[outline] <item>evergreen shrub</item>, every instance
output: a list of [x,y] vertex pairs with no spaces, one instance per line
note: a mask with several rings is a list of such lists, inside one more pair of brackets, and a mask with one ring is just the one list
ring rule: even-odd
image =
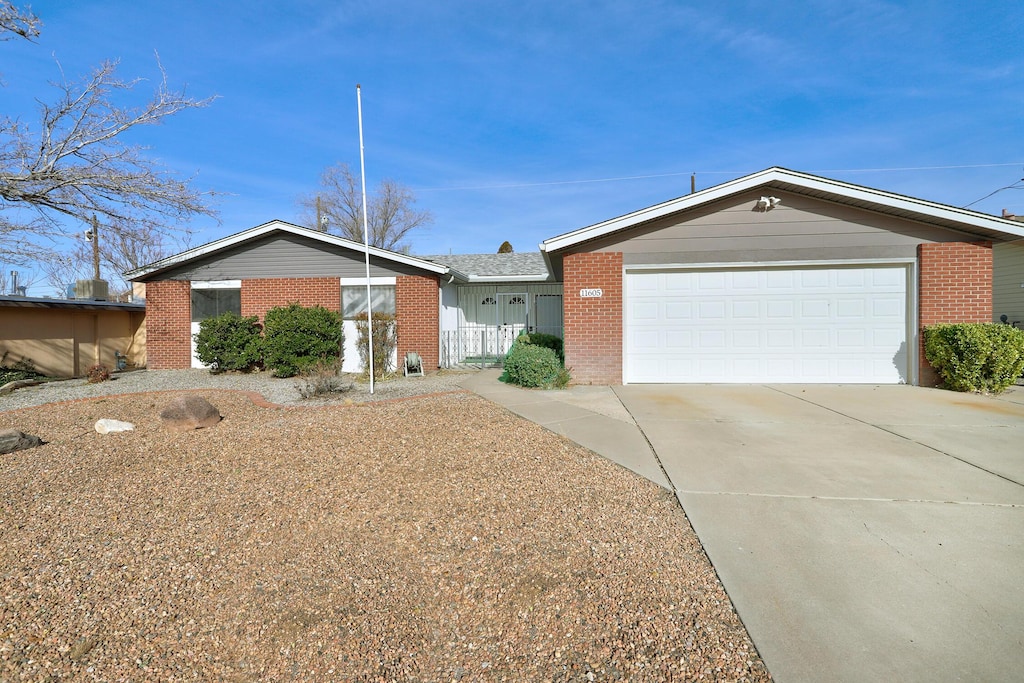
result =
[[1000,393],[1015,382],[1024,372],[1024,331],[1009,325],[994,323],[957,323],[933,325],[924,329],[926,358],[942,379],[944,387],[952,390],[991,393]]
[[201,362],[210,367],[211,374],[226,371],[250,371],[260,364],[262,355],[261,342],[261,327],[256,316],[243,317],[230,311],[218,316],[202,320],[199,324],[199,332],[193,335],[196,343],[196,353]]
[[276,377],[293,377],[320,362],[343,358],[343,335],[341,315],[320,306],[304,307],[295,302],[288,306],[271,308],[267,313],[264,320],[263,363]]

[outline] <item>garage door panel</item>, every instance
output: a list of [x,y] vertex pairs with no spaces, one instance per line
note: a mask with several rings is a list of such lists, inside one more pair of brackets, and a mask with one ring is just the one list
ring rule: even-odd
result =
[[665,303],[665,317],[670,320],[688,320],[692,318],[693,314],[693,305],[689,302],[670,301]]
[[795,315],[795,302],[788,300],[773,300],[769,299],[766,303],[765,310],[765,317],[772,320],[787,319],[792,319]]
[[727,277],[727,273],[713,272],[702,272],[697,274],[697,291],[704,293],[709,293],[724,292],[726,288]]
[[874,298],[871,302],[872,309],[872,315],[876,318],[889,318],[903,320],[906,303],[904,298],[900,298],[892,296]]
[[906,267],[773,269],[700,272],[627,273],[627,337],[625,382],[838,382],[896,383],[907,380]]
[[648,321],[656,323],[659,319],[659,301],[635,301],[630,304],[630,314],[634,321]]
[[761,316],[761,309],[760,302],[755,300],[732,301],[731,314],[732,319],[742,319],[747,318],[756,320]]
[[665,345],[667,349],[691,349],[693,345],[693,332],[686,330],[666,330]]
[[829,301],[825,299],[813,299],[800,301],[800,314],[802,318],[828,318],[830,314],[830,308]]

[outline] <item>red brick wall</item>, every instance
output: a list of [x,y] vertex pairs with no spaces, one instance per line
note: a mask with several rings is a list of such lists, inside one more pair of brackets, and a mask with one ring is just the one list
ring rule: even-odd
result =
[[191,337],[190,285],[188,281],[170,280],[146,283],[146,341],[147,369],[188,369],[191,364]]
[[410,351],[416,352],[422,359],[424,371],[436,370],[439,366],[439,345],[440,317],[439,281],[436,276],[405,275],[396,277],[396,308],[398,347],[398,370],[402,372],[405,354]]
[[[623,328],[623,260],[621,252],[596,252],[566,255],[563,260],[564,278],[564,299],[565,361],[576,383],[617,385],[622,383]],[[602,289],[602,297],[580,297],[580,289]]]
[[319,306],[337,312],[341,311],[341,298],[340,279],[336,278],[285,278],[247,279],[241,281],[241,316],[259,316],[261,323],[268,309],[296,303],[306,307]]
[[[933,324],[955,322],[992,322],[992,242],[977,242],[973,243],[951,242],[947,243],[920,244],[918,248],[919,272],[919,297],[918,320],[919,330]],[[938,382],[937,374],[924,357],[924,334],[920,334],[919,350],[920,366],[919,383],[923,386],[935,386]]]

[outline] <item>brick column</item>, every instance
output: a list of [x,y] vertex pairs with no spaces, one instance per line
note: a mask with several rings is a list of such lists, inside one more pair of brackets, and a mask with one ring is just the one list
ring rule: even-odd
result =
[[440,286],[438,276],[405,275],[396,277],[397,356],[399,373],[403,370],[405,354],[410,351],[416,352],[422,358],[424,372],[436,370],[439,366],[440,304],[439,294]]
[[[918,248],[919,280],[918,330],[933,324],[964,322],[979,323],[992,321],[992,294],[993,262],[991,242],[952,242],[944,243],[920,244]],[[934,386],[939,383],[938,375],[926,360],[924,350],[924,336],[922,331],[919,346],[919,385]]]
[[147,368],[152,369],[188,369],[191,365],[191,334],[190,281],[166,280],[146,283],[146,348]]
[[267,311],[272,308],[297,303],[305,307],[319,306],[340,313],[341,309],[341,291],[339,278],[267,278],[263,279],[246,279],[241,281],[241,313],[243,317],[257,315],[262,323]]
[[[566,255],[563,260],[564,279],[564,298],[565,362],[576,383],[618,385],[622,383],[623,325],[623,258],[620,252],[597,252]],[[579,292],[584,289],[601,289],[601,297],[582,297]]]

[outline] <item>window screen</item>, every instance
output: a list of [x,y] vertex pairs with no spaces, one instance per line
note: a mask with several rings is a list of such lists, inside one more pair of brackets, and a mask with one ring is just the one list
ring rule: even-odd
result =
[[191,322],[198,322],[231,311],[241,316],[241,302],[240,289],[221,289],[191,289]]
[[[342,291],[342,310],[344,319],[354,319],[357,315],[366,313],[366,286],[343,286]],[[395,296],[395,287],[391,285],[377,285],[371,286],[372,304],[373,313],[386,313],[394,315],[396,311]]]

